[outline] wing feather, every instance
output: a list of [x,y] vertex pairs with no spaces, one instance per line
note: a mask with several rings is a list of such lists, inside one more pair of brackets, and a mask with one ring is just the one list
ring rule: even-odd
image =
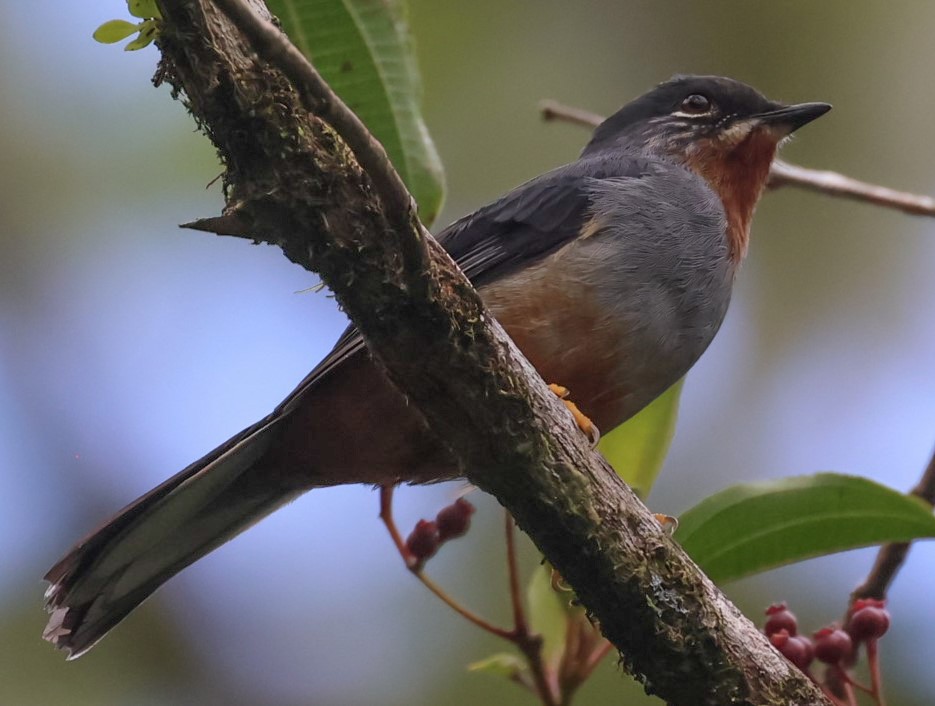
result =
[[[644,159],[627,155],[599,155],[560,167],[525,183],[498,200],[453,223],[438,234],[437,239],[476,287],[508,274],[515,267],[526,265],[557,250],[575,238],[590,219],[591,196],[595,183],[605,179],[640,178],[651,172],[651,164]],[[285,413],[294,407],[303,393],[349,358],[364,351],[365,345],[361,335],[352,324],[344,332],[332,350],[280,405],[273,415]]]

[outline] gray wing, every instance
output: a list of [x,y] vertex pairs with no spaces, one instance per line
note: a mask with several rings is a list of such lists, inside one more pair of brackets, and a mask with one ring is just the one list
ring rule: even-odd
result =
[[[603,179],[640,178],[650,173],[653,167],[645,160],[632,155],[596,155],[580,160],[542,175],[518,187],[500,199],[449,225],[436,238],[476,287],[495,280],[519,266],[525,266],[551,253],[576,238],[590,217],[591,198],[595,185]],[[352,324],[344,332],[331,351],[283,402],[274,414],[288,411],[305,391],[345,361],[365,348],[363,337]]]

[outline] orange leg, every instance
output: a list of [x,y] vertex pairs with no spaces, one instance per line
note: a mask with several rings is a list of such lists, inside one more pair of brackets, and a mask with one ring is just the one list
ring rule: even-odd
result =
[[[600,433],[597,427],[571,400],[567,399],[570,394],[569,389],[561,385],[551,383],[548,388],[559,397],[570,411],[577,425],[588,437],[592,444],[592,448],[596,447],[600,439]],[[655,516],[661,527],[670,534],[674,534],[678,526],[678,519],[668,515],[656,513]]]
[[550,390],[560,398],[571,413],[576,423],[581,430],[588,438],[591,443],[592,448],[596,447],[600,439],[600,432],[596,425],[584,414],[581,412],[575,403],[568,399],[570,392],[566,387],[553,383],[549,385]]

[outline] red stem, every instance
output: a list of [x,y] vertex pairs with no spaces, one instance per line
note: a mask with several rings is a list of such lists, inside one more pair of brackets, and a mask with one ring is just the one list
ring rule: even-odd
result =
[[514,628],[517,634],[528,633],[528,628],[519,580],[519,574],[515,543],[514,521],[509,512],[505,512],[505,530],[510,593],[514,620]]
[[562,703],[557,685],[550,679],[542,659],[542,637],[530,632],[522,602],[512,517],[507,513],[506,519],[507,553],[511,599],[513,607],[514,628],[510,630],[497,626],[460,604],[424,573],[422,564],[410,553],[394,519],[392,504],[395,487],[390,485],[380,486],[380,516],[408,570],[416,576],[422,584],[449,607],[478,628],[514,644],[525,655],[533,680],[531,684],[519,674],[514,678],[516,682],[529,688],[538,696],[543,706],[558,706]]
[[886,706],[885,698],[882,689],[882,680],[878,652],[878,642],[875,638],[867,641],[867,648],[868,662],[871,678],[871,694],[879,706]]
[[513,641],[525,656],[535,684],[535,690],[544,706],[557,706],[562,701],[558,685],[542,660],[542,637],[530,632],[524,609],[519,579],[519,571],[515,543],[514,521],[509,512],[505,512],[505,527],[509,584],[514,621]]
[[408,569],[434,594],[447,605],[460,615],[479,628],[498,637],[516,642],[516,636],[515,631],[505,629],[495,625],[489,621],[466,608],[450,596],[435,582],[423,573],[422,566],[409,552],[395,522],[392,509],[392,502],[394,487],[386,485],[380,487],[380,516]]

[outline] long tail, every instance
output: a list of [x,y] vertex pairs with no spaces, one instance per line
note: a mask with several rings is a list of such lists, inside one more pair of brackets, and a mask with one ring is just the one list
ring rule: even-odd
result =
[[169,578],[302,492],[277,485],[263,467],[263,460],[276,434],[276,428],[282,417],[270,417],[247,429],[123,509],[120,513],[69,551],[43,578],[51,584],[46,593],[46,609],[52,614],[42,637],[68,652],[68,660],[81,656]]

